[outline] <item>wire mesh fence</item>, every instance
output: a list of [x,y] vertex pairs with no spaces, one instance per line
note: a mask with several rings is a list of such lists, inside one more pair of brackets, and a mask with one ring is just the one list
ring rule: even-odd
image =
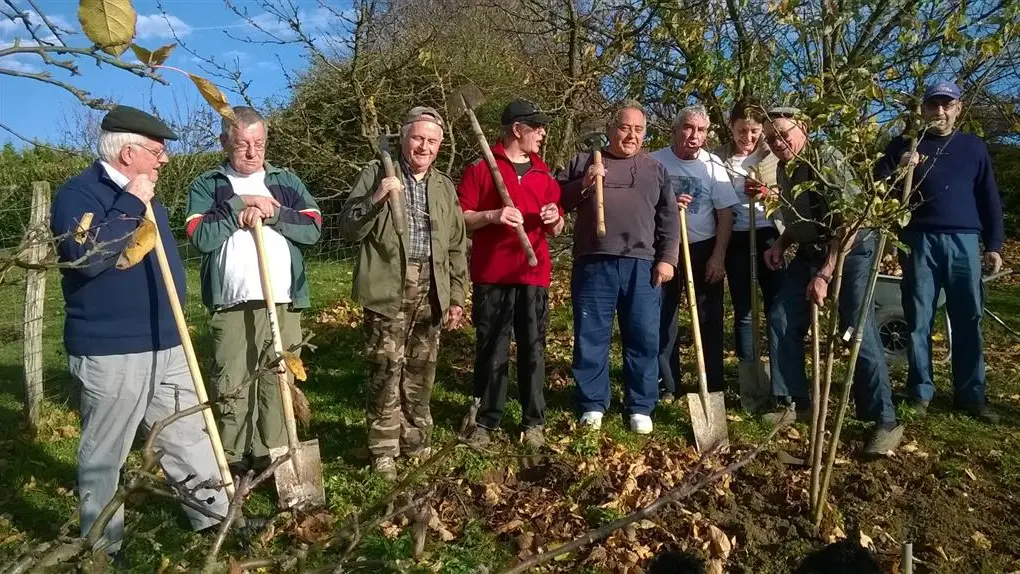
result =
[[[0,278],[0,375],[13,393],[20,394],[26,389],[25,381],[36,379],[42,391],[42,400],[61,403],[69,400],[67,358],[63,343],[64,304],[61,289],[61,272],[56,269],[35,271],[13,266]],[[189,326],[208,317],[208,312],[202,303],[199,278],[202,254],[189,243],[185,232],[186,200],[181,194],[164,199],[168,209],[173,233],[188,275],[187,295],[183,305]],[[33,226],[33,204],[29,201],[9,202],[0,208],[0,255],[26,257],[26,240],[34,230],[49,233],[49,205],[37,207],[37,222]],[[323,232],[320,242],[306,250],[307,265],[312,266],[326,263],[353,262],[357,247],[343,239],[339,231],[339,208],[331,205],[336,210],[323,212]],[[31,197],[32,190],[30,185],[6,186],[0,193],[19,198]],[[45,185],[50,197],[61,182]],[[46,235],[42,242],[50,254],[52,248]],[[41,282],[45,283],[42,288],[32,286]],[[39,339],[33,345],[29,339]]]

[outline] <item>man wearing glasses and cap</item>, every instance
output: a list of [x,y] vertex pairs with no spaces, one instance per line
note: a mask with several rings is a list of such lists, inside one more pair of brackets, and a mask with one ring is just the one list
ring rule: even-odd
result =
[[[558,184],[539,155],[550,119],[531,102],[517,98],[502,111],[500,141],[491,149],[514,207],[504,206],[487,164],[479,159],[465,169],[458,192],[467,228],[472,234],[470,269],[473,286],[473,323],[476,329],[476,356],[474,374],[474,394],[481,402],[476,418],[478,427],[471,440],[478,446],[488,445],[490,432],[499,426],[506,400],[511,330],[516,340],[518,352],[517,369],[525,444],[533,448],[544,445],[545,404],[543,389],[545,377],[545,336],[548,319],[548,292],[551,276],[551,263],[546,235],[558,235],[565,225],[558,207],[560,193]],[[530,266],[515,229],[522,225],[538,261],[535,267]]]
[[[777,425],[792,422],[788,408],[794,405],[796,420],[811,421],[810,399],[805,368],[804,340],[810,325],[810,302],[822,307],[827,300],[840,246],[849,241],[850,248],[843,265],[841,289],[837,306],[841,328],[853,327],[866,292],[878,239],[874,230],[860,229],[847,238],[848,226],[830,208],[830,202],[841,194],[847,196],[860,193],[860,189],[842,163],[843,159],[836,150],[822,142],[810,142],[803,115],[795,108],[780,107],[768,110],[764,131],[766,142],[779,160],[777,179],[786,227],[780,239],[764,253],[765,264],[774,271],[785,266],[784,252],[793,245],[797,246],[796,254],[786,270],[786,279],[777,294],[769,313],[769,334],[772,389],[781,409],[763,416],[767,421]],[[881,455],[898,447],[904,429],[896,420],[888,371],[872,308],[869,312],[855,369],[853,386],[857,418],[876,423],[863,451],[868,456]],[[824,181],[818,179],[818,172],[829,174]],[[745,191],[750,192],[753,186],[745,185]]]
[[[396,480],[395,459],[402,454],[417,458],[428,455],[433,423],[429,405],[434,379],[441,326],[456,330],[462,321],[468,279],[466,259],[467,240],[463,217],[452,180],[433,166],[443,140],[443,120],[435,109],[421,106],[409,110],[400,129],[401,155],[394,163],[399,175],[387,178],[379,161],[372,162],[362,171],[341,211],[341,229],[346,238],[362,243],[354,274],[353,296],[363,307],[368,360],[371,366],[366,394],[369,449],[373,459],[373,469],[387,480]],[[398,235],[387,199],[391,193],[404,193],[407,231]]]
[[982,330],[983,304],[981,242],[984,248],[983,265],[989,273],[998,272],[1002,265],[1001,250],[1004,240],[1003,206],[996,184],[986,144],[977,136],[956,131],[955,124],[961,112],[961,89],[953,82],[941,81],[930,86],[923,96],[922,111],[925,122],[915,154],[911,154],[909,140],[902,135],[890,142],[877,169],[880,177],[891,175],[900,167],[915,166],[912,194],[910,198],[911,219],[899,237],[910,250],[899,254],[903,271],[902,304],[910,330],[908,389],[911,405],[923,416],[934,393],[931,335],[939,291],[945,289],[947,310],[953,333],[952,360],[954,383],[954,408],[985,422],[996,424],[1000,418],[986,406],[985,377]]

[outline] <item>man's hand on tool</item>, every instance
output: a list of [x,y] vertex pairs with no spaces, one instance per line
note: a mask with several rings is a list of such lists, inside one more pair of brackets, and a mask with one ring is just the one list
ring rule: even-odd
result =
[[582,184],[585,188],[594,185],[596,176],[600,175],[604,178],[607,173],[607,171],[604,165],[600,165],[592,164],[588,169],[582,181]]
[[391,177],[384,177],[380,182],[375,192],[372,197],[372,204],[379,205],[388,199],[391,192],[398,192],[402,190],[402,184],[399,178],[395,176]]

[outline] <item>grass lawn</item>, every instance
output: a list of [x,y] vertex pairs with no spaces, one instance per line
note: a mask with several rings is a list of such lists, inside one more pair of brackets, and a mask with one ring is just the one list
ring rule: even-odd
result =
[[[819,547],[830,537],[859,528],[871,537],[885,564],[891,568],[901,539],[914,540],[920,572],[1008,572],[1020,570],[1020,500],[1020,345],[998,327],[986,321],[989,395],[1005,421],[999,427],[988,427],[948,412],[948,366],[938,364],[940,393],[927,420],[909,420],[905,445],[895,456],[865,465],[852,458],[864,435],[864,427],[850,419],[830,494],[834,506],[820,534],[807,522],[807,471],[780,465],[775,455],[779,449],[801,457],[806,447],[806,428],[784,433],[755,462],[726,482],[634,531],[622,532],[553,564],[557,572],[627,571],[668,545],[708,556],[708,526],[717,526],[737,541],[724,567],[732,572],[785,573],[810,549]],[[619,412],[621,364],[618,342],[610,356],[615,405],[600,435],[576,431],[570,364],[572,337],[566,270],[559,269],[552,290],[548,358],[548,454],[527,458],[518,442],[519,405],[512,400],[491,457],[461,448],[415,490],[436,514],[423,558],[413,562],[411,529],[397,520],[368,533],[358,552],[364,559],[396,562],[412,571],[475,572],[482,565],[493,571],[539,549],[552,547],[652,500],[648,497],[680,480],[693,459],[686,401],[655,410],[656,433],[646,438],[628,433]],[[62,317],[58,275],[49,277],[45,332],[46,401],[43,428],[33,441],[21,429],[22,382],[19,311],[23,299],[20,284],[0,289],[0,375],[0,564],[31,544],[58,536],[62,525],[74,518],[77,497],[74,492],[78,420],[61,341]],[[311,373],[304,387],[313,408],[312,426],[302,436],[319,438],[330,514],[338,519],[369,505],[388,490],[368,469],[363,384],[366,370],[360,332],[360,310],[350,302],[351,263],[315,261],[308,266],[314,309],[305,314],[304,325],[314,331],[317,350],[304,356]],[[154,497],[139,497],[128,504],[127,552],[136,572],[155,572],[167,558],[171,570],[189,571],[204,555],[212,541],[189,531],[176,505]],[[432,403],[437,445],[451,439],[469,405],[474,345],[472,329],[444,334]],[[231,537],[224,552],[239,556],[269,556],[310,537],[292,520],[252,540]],[[196,267],[190,266],[187,311],[207,374],[210,351],[207,314],[200,304]],[[990,286],[988,306],[1009,321],[1020,316],[1020,284],[1003,284]],[[752,417],[731,408],[729,430],[733,443],[754,443],[766,435],[766,428]],[[258,490],[245,508],[249,515],[272,516],[276,497],[271,487]],[[736,381],[736,361],[730,352],[726,360],[729,381]],[[895,385],[902,387],[904,372],[894,368]],[[738,405],[735,394],[727,393],[727,404]]]

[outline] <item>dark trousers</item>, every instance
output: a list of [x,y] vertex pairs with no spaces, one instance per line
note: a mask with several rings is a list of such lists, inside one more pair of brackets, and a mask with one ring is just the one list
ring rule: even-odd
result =
[[[750,268],[750,231],[734,231],[731,236],[726,255],[726,271],[734,312],[734,346],[738,360],[754,360],[751,329],[752,323]],[[756,237],[757,265],[756,273],[758,286],[761,291],[761,304],[766,318],[785,275],[785,270],[770,270],[764,262],[764,252],[778,239],[778,231],[773,227],[757,229]]]
[[476,284],[473,289],[473,304],[472,319],[476,329],[476,352],[474,376],[474,396],[480,398],[481,404],[476,419],[478,425],[490,429],[498,427],[503,413],[508,389],[508,369],[511,334],[517,342],[517,367],[519,396],[522,407],[522,424],[525,428],[544,425],[545,403],[543,392],[545,377],[545,347],[548,318],[548,288],[529,285],[498,285]]
[[[771,378],[773,394],[778,397],[791,397],[799,409],[809,406],[809,388],[807,383],[804,339],[810,327],[810,304],[806,297],[807,286],[824,259],[824,249],[809,245],[799,247],[795,257],[788,267],[786,278],[777,295],[770,313]],[[884,423],[896,421],[886,360],[874,319],[874,306],[870,307],[854,376],[853,389],[858,419]],[[878,240],[873,231],[863,230],[858,233],[856,242],[844,263],[842,283],[838,306],[841,331],[856,325],[857,313],[863,301]]]
[[931,337],[936,314],[936,304],[939,292],[944,289],[946,293],[946,307],[952,330],[952,364],[954,384],[954,405],[958,408],[976,408],[985,404],[985,371],[982,347],[983,292],[978,234],[904,232],[900,238],[911,250],[899,256],[904,276],[901,284],[902,302],[906,320],[911,330],[909,352],[908,390],[912,398],[930,402],[935,392],[932,371],[932,346]]
[[[706,283],[706,267],[715,245],[715,238],[690,244],[691,263],[709,391],[724,391],[725,385],[723,375],[723,282]],[[666,392],[676,393],[677,383],[681,380],[680,353],[677,337],[680,301],[686,298],[686,285],[685,268],[681,261],[674,279],[663,286],[660,324],[658,366],[662,389]]]
[[657,379],[658,325],[661,298],[660,289],[651,285],[652,262],[635,258],[611,256],[587,256],[575,260],[572,272],[571,287],[575,343],[573,372],[577,387],[580,412],[607,412],[610,402],[609,358],[613,319],[617,312],[623,348],[624,401],[627,414],[650,414],[658,399]]

